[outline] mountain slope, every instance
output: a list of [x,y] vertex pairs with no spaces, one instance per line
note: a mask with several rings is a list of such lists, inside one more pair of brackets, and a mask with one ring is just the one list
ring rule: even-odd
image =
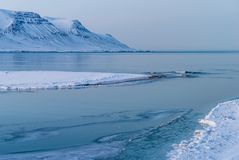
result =
[[31,12],[12,11],[4,10],[0,9],[0,51],[57,51],[64,52],[68,51],[91,52],[102,52],[111,51],[115,52],[120,51],[134,51],[126,45],[120,42],[110,35],[109,34],[103,35],[96,34],[90,31],[86,28],[77,20],[69,20],[57,18],[41,17],[39,14]]

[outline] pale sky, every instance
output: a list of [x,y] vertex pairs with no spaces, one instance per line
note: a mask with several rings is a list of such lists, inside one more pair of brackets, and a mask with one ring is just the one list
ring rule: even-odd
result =
[[5,9],[37,12],[43,16],[59,17],[73,19],[78,19],[89,29],[97,33],[109,33],[130,46],[138,49],[161,50],[239,50],[239,0],[0,0],[0,8]]

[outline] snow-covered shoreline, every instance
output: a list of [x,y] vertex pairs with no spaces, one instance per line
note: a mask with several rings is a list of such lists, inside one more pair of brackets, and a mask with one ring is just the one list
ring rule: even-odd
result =
[[239,146],[239,100],[234,100],[219,104],[203,119],[198,122],[203,126],[203,129],[195,131],[194,135],[191,139],[183,141],[179,144],[174,146],[174,150],[170,151],[168,155],[170,160],[197,160],[201,159],[214,160],[234,160],[239,159],[239,152],[238,154]]

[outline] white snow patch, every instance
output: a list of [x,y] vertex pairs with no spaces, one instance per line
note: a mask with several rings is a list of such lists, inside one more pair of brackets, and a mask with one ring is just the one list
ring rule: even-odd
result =
[[151,75],[137,74],[133,74],[111,73],[89,72],[72,72],[50,71],[9,71],[11,72],[4,71],[0,71],[0,91],[24,91],[28,90],[51,89],[57,89],[74,88],[94,85],[115,84],[119,83],[128,82],[134,81],[145,80],[151,77]]
[[205,125],[213,127],[216,127],[216,123],[213,121],[207,119],[203,119],[198,122],[202,125]]
[[239,158],[239,100],[235,100],[223,103],[222,103],[215,107],[204,119],[199,122],[205,127],[201,130],[195,131],[194,137],[187,141],[183,141],[179,144],[174,146],[174,150],[170,151],[168,155],[168,159],[173,160],[233,160],[238,160]]
[[62,18],[56,18],[46,17],[51,23],[55,25],[55,26],[63,31],[68,32],[71,30],[73,23],[73,21],[71,20],[66,19]]
[[0,31],[3,30],[4,30],[8,27],[10,26],[13,21],[13,18],[9,15],[11,15],[11,12],[6,10],[0,10]]

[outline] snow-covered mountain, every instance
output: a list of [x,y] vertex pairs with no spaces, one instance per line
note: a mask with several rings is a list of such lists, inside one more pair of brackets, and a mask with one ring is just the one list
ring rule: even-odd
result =
[[67,51],[93,52],[94,51],[99,52],[114,51],[112,52],[123,51],[131,51],[135,50],[128,47],[128,46],[115,39],[115,38],[108,34],[102,35],[97,34],[90,31],[82,25],[80,21],[76,20],[69,20],[58,18],[41,17],[39,14],[31,12],[14,11],[4,10],[0,9],[0,51],[58,51],[62,52]]

